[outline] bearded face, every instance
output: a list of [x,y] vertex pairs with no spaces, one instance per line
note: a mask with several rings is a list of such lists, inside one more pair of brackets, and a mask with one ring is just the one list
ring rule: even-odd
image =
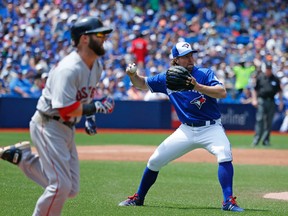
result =
[[96,35],[95,38],[92,34],[90,35],[89,36],[89,40],[90,38],[89,42],[88,47],[93,50],[96,55],[99,56],[103,56],[105,54],[105,50],[103,46],[103,43],[99,40],[96,39]]

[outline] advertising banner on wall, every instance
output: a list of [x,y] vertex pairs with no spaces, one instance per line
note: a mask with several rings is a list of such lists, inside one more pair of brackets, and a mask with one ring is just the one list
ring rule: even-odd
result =
[[[256,109],[250,104],[219,104],[219,108],[221,113],[221,117],[222,123],[225,129],[228,130],[254,130],[256,117]],[[272,130],[277,131],[280,127],[284,117],[279,113],[276,112],[274,117],[272,126]],[[177,128],[181,124],[178,118],[175,110],[173,106],[172,105],[171,112],[171,126],[173,129]]]

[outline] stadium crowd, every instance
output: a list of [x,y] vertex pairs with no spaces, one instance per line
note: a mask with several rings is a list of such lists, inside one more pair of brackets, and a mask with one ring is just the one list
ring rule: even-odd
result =
[[145,0],[141,1],[133,0],[98,0],[5,0],[0,2],[0,48],[1,52],[0,61],[0,97],[39,97],[51,69],[59,60],[73,49],[70,36],[69,28],[77,18],[86,15],[98,16],[107,25],[113,27],[114,31],[105,43],[106,54],[102,59],[104,70],[101,83],[95,97],[100,97],[104,94],[113,94],[116,100],[144,100],[167,99],[161,95],[157,95],[141,91],[132,87],[124,71],[128,63],[135,61],[141,73],[146,75],[161,72],[170,65],[169,53],[172,47],[178,41],[188,41],[197,51],[197,64],[206,67],[211,67],[227,88],[228,97],[220,102],[227,103],[250,103],[251,93],[254,77],[263,71],[267,63],[272,64],[273,73],[281,79],[284,93],[284,99],[288,101],[288,2],[279,0],[272,1],[266,0],[176,0]]

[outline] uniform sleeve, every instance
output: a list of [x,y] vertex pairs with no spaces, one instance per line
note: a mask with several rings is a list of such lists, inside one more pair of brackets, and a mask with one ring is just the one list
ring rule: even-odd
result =
[[146,78],[146,83],[151,92],[160,92],[166,94],[167,94],[166,79],[166,73],[164,72],[161,73],[154,76],[149,76],[151,77]]
[[56,76],[53,77],[51,81],[51,95],[53,99],[52,102],[52,108],[61,108],[69,106],[76,102],[75,94],[76,96],[77,94],[77,85],[76,80],[77,73],[73,73],[72,69],[66,68],[65,69],[58,71]]
[[213,70],[209,69],[207,72],[207,81],[206,85],[211,86],[222,85],[223,87],[223,83],[219,81],[219,80],[216,76]]

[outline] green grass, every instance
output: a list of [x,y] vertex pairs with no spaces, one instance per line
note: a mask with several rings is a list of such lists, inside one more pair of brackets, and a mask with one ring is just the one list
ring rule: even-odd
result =
[[[77,145],[124,145],[151,145],[155,146],[160,144],[166,137],[170,135],[170,132],[157,134],[153,133],[149,133],[145,134],[141,133],[99,133],[94,136],[89,136],[82,132],[77,132],[75,138]],[[0,132],[0,146],[4,146],[16,143],[20,141],[26,140],[30,140],[29,132]],[[227,135],[234,149],[235,148],[251,148],[251,144],[253,139],[253,134],[238,134],[228,133]],[[271,139],[272,146],[269,148],[278,149],[288,149],[287,134],[272,134]],[[257,148],[263,148],[261,145]],[[217,137],[214,138],[217,139]]]
[[[224,212],[220,210],[222,198],[221,190],[217,178],[217,164],[195,163],[172,163],[162,169],[159,175],[157,182],[148,193],[144,207],[117,207],[118,203],[134,193],[138,187],[146,162],[114,162],[92,161],[80,161],[81,178],[80,193],[76,198],[68,200],[63,208],[63,216],[95,216],[149,215],[154,216],[169,215],[173,216],[178,215],[207,215],[211,216],[224,215],[239,215],[238,213]],[[267,215],[284,216],[288,215],[288,205],[287,201],[264,199],[263,194],[271,192],[281,192],[288,191],[287,182],[288,176],[287,167],[281,166],[237,165],[233,165],[235,170],[234,185],[234,193],[237,197],[238,204],[247,210],[240,215]],[[38,198],[44,190],[24,176],[18,168],[4,161],[0,161],[0,202],[2,207],[0,212],[0,216],[21,216],[31,215]],[[147,134],[135,133],[127,134],[116,133],[108,134],[103,132],[91,137],[83,133],[76,133],[76,141],[78,145],[118,145],[122,144],[133,145],[159,145],[170,133],[158,134]],[[29,132],[0,132],[0,147],[24,140],[30,140]],[[251,148],[250,144],[254,135],[227,134],[234,148]],[[272,148],[281,149],[287,149],[287,136],[275,134],[272,138]]]
[[[117,207],[118,203],[136,191],[145,165],[143,162],[123,162],[81,161],[80,165],[81,175],[81,182],[80,193],[76,198],[68,200],[64,207],[62,216],[77,216],[81,215],[86,216],[96,215],[102,216],[121,215],[149,215],[153,216],[164,215],[169,215],[173,216],[178,215],[211,215],[215,216],[220,215],[240,215],[239,213],[224,212],[220,210],[222,197],[220,187],[217,178],[217,164],[185,163],[172,163],[162,169],[156,183],[148,193],[144,207]],[[235,165],[234,194],[237,196],[238,204],[245,209],[244,215],[260,216],[267,215],[284,216],[288,214],[287,201],[283,201],[261,198],[266,193],[287,191],[287,182],[288,176],[287,167],[265,166]],[[14,216],[22,216],[31,215],[38,198],[44,190],[23,176],[19,169],[15,166],[1,162],[0,165],[0,202],[2,207],[0,215]]]

